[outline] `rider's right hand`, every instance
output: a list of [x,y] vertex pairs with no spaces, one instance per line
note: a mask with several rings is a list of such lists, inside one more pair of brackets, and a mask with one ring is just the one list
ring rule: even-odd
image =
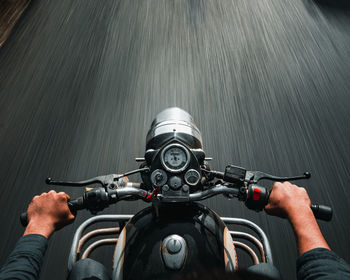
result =
[[24,235],[31,234],[40,234],[48,238],[54,231],[58,230],[74,221],[75,217],[71,212],[67,204],[69,196],[63,192],[57,193],[52,190],[50,192],[41,194],[40,196],[35,196],[29,206],[27,210],[27,216],[29,222]]
[[268,204],[266,205],[265,210],[268,214],[281,217],[282,218],[287,218],[291,219],[295,216],[300,216],[302,213],[307,214],[312,214],[310,207],[311,203],[310,199],[305,189],[292,184],[289,182],[279,183],[281,182],[275,182],[270,193],[269,200]]
[[311,203],[310,199],[305,189],[292,184],[288,182],[282,183],[275,183],[271,191],[268,204],[266,205],[265,210],[268,214],[278,216],[284,218],[288,218],[292,226],[295,233],[297,242],[299,255],[316,248],[323,248],[330,249],[319,228],[313,213],[310,207]]

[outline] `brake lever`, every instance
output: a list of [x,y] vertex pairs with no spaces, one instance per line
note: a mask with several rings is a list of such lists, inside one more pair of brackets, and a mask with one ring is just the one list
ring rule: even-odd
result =
[[276,176],[266,173],[259,171],[247,171],[246,173],[245,180],[250,184],[255,184],[259,182],[260,180],[264,179],[274,181],[278,181],[282,182],[284,181],[295,180],[308,179],[311,177],[311,173],[310,172],[306,172],[302,175],[286,177],[280,177]]
[[264,179],[274,181],[285,181],[292,180],[309,179],[312,175],[308,172],[306,172],[302,175],[287,177],[280,177],[269,174],[264,172],[258,171],[249,171],[244,168],[237,166],[231,165],[227,165],[224,173],[215,171],[209,171],[209,174],[213,177],[222,179],[226,182],[232,183],[237,185],[252,184],[257,184],[260,180]]

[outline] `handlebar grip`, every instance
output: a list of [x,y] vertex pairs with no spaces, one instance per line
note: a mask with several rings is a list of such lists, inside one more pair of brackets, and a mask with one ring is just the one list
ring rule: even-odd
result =
[[68,200],[68,206],[71,212],[75,215],[75,213],[79,210],[85,209],[86,207],[84,202],[84,198],[82,197],[78,197],[78,198],[70,200]]
[[20,221],[23,227],[26,227],[28,225],[28,221],[27,214],[28,213],[24,212],[20,214]]
[[324,205],[312,204],[311,207],[312,210],[316,219],[320,219],[326,221],[330,221],[332,218],[333,211],[331,207]]
[[[82,197],[78,197],[78,198],[71,200],[70,199],[67,203],[69,208],[73,215],[76,215],[76,212],[79,210],[85,209],[84,200],[84,198]],[[28,225],[28,221],[27,212],[23,212],[20,216],[20,221],[23,227],[25,227]]]

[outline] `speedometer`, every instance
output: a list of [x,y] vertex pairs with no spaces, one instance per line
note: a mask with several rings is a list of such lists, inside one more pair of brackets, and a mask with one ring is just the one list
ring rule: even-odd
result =
[[180,172],[186,169],[189,163],[190,159],[190,155],[187,149],[181,145],[179,144],[172,144],[165,148],[162,152],[161,157],[161,161],[163,166],[167,171],[177,173],[175,172]]

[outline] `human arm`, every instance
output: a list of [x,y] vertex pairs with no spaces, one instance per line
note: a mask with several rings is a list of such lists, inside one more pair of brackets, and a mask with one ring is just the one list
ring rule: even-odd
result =
[[264,208],[268,214],[277,216],[288,219],[294,231],[297,243],[298,253],[300,255],[314,248],[324,248],[330,250],[330,248],[327,243],[322,234],[316,220],[310,207],[311,203],[310,199],[305,189],[287,182],[282,183],[276,182],[271,191],[268,205]]
[[39,277],[41,266],[47,246],[47,238],[42,235],[36,234],[32,234],[30,235],[22,236],[18,241],[14,249],[8,258],[3,266],[0,271],[0,280],[11,279],[20,279],[18,280],[27,279],[39,279]]
[[53,232],[72,222],[74,218],[67,205],[68,196],[63,193],[58,193],[51,191],[38,196],[35,196],[29,206],[27,212],[29,223],[23,235],[17,243],[15,248],[4,264],[0,271],[0,279],[39,279],[40,270],[47,245],[48,238],[52,235]]
[[323,248],[316,248],[306,252],[302,255],[298,257],[296,262],[297,268],[297,279],[304,280],[311,280],[315,279],[322,280],[337,280],[350,279],[350,265],[348,264],[334,252],[330,250]]
[[268,214],[277,216],[288,219],[294,231],[297,243],[299,256],[297,260],[297,279],[310,280],[312,279],[325,280],[350,279],[350,266],[334,252],[329,247],[321,232],[316,220],[310,207],[311,203],[310,199],[305,189],[287,182],[282,183],[275,183],[271,191],[268,205],[264,208]]

